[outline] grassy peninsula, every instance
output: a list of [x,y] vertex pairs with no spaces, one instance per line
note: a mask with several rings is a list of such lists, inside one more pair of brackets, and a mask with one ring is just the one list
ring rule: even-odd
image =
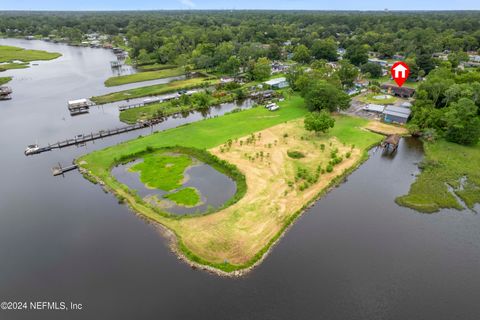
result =
[[[0,45],[0,73],[12,69],[23,69],[29,67],[29,62],[33,61],[44,60],[52,60],[57,58],[62,55],[59,53],[50,52],[39,50],[29,50],[18,47]],[[12,80],[12,77],[9,76],[5,77],[0,77],[0,85],[5,84]]]
[[[157,133],[88,154],[77,160],[83,172],[91,179],[102,181],[108,189],[127,201],[134,210],[172,230],[177,238],[177,247],[189,261],[208,266],[227,273],[250,267],[261,259],[266,252],[310,202],[314,200],[366,158],[366,149],[382,140],[382,136],[363,129],[370,122],[364,119],[342,116],[336,117],[336,125],[328,134],[316,135],[304,130],[302,117],[308,112],[301,97],[294,95],[280,103],[281,109],[273,113],[263,108],[256,108],[211,119]],[[175,145],[207,149],[221,161],[237,168],[245,175],[246,187],[240,198],[221,210],[212,214],[174,217],[167,214],[161,214],[136,197],[111,176],[110,170],[117,159],[150,149]],[[290,158],[287,154],[289,150],[301,150],[305,157],[298,159]]]

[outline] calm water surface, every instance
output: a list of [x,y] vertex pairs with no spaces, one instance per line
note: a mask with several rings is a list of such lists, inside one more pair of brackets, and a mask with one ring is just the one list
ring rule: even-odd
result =
[[[149,129],[101,140],[82,148],[69,148],[26,158],[23,154],[25,146],[36,141],[43,144],[79,134],[120,125],[116,108],[107,106],[93,110],[89,115],[71,118],[66,108],[66,100],[111,92],[102,82],[113,73],[108,62],[115,57],[109,50],[77,48],[34,41],[0,39],[0,43],[61,52],[63,57],[27,69],[10,71],[16,78],[10,84],[14,90],[14,100],[0,103],[0,300],[31,301],[72,301],[84,304],[84,310],[79,312],[0,312],[0,319],[364,319],[436,319],[478,319],[480,314],[480,217],[468,212],[445,210],[438,214],[426,215],[395,205],[394,197],[406,193],[417,171],[416,163],[423,157],[418,143],[403,140],[395,157],[388,157],[377,152],[342,184],[319,201],[303,215],[257,269],[242,279],[225,279],[192,269],[177,260],[154,228],[118,203],[115,198],[73,172],[62,178],[53,178],[49,169],[58,162],[66,164],[79,155],[148,133]],[[188,121],[203,119],[203,114],[193,114],[188,119],[178,118],[163,122],[156,130],[172,127]]]

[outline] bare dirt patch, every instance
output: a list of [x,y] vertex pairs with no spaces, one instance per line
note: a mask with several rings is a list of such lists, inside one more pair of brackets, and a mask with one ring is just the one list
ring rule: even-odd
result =
[[385,135],[397,134],[402,135],[406,135],[408,134],[408,130],[404,127],[402,126],[394,125],[383,123],[379,121],[371,121],[364,127],[367,129],[371,131]]

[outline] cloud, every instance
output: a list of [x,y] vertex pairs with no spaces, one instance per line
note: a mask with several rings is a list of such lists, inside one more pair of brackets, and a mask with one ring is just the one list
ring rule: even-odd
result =
[[196,7],[196,4],[191,0],[179,0],[180,3],[188,7],[188,8],[192,8]]

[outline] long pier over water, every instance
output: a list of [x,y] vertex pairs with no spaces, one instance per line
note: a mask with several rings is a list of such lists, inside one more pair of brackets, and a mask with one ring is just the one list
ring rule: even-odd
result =
[[75,145],[79,145],[88,142],[123,133],[145,128],[150,127],[162,121],[159,119],[135,124],[119,128],[104,130],[94,133],[84,135],[80,135],[72,139],[63,140],[47,146],[41,147],[37,145],[32,145],[28,147],[25,151],[25,155],[31,155],[38,154],[56,149],[60,149],[66,147]]

